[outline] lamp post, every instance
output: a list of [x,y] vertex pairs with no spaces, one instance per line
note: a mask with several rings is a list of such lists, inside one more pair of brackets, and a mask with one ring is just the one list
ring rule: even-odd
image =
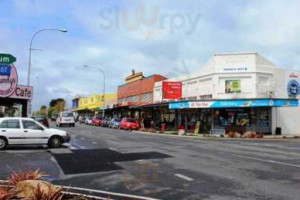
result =
[[103,77],[103,107],[102,118],[104,121],[105,113],[105,81],[106,83],[105,79],[106,79],[105,73],[101,68],[93,67],[85,65],[82,67],[94,69],[100,71],[102,73]]
[[27,85],[30,86],[30,81],[31,65],[31,52],[33,49],[32,50],[32,45],[33,41],[36,36],[37,35],[42,32],[47,31],[59,31],[63,33],[65,33],[68,31],[65,29],[42,29],[38,31],[34,33],[34,34],[31,39],[29,51],[29,55],[28,68],[28,72]]

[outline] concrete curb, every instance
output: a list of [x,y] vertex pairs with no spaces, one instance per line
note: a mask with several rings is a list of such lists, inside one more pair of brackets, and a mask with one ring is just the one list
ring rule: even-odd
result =
[[132,131],[139,134],[150,135],[152,135],[164,137],[169,137],[182,138],[199,139],[208,140],[212,139],[225,140],[253,140],[257,141],[270,140],[295,140],[300,139],[300,135],[282,135],[278,136],[272,135],[268,136],[264,136],[264,138],[235,138],[219,137],[213,136],[195,135],[183,135],[183,136],[167,133],[158,133],[139,131]]

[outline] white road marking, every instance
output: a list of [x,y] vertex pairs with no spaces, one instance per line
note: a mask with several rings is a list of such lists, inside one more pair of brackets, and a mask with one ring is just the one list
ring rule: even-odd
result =
[[74,143],[70,146],[77,148],[78,149],[84,149],[86,148],[82,146]]
[[97,142],[93,141],[92,144],[97,144]]
[[300,168],[300,165],[297,165],[289,163],[282,162],[273,160],[264,159],[252,157],[237,155],[233,155],[231,156],[242,158],[254,160],[264,162],[276,164],[281,165],[292,167]]
[[181,174],[173,174],[176,176],[185,180],[189,181],[193,181],[195,180],[191,178]]
[[72,150],[75,150],[79,148],[76,147],[71,145],[71,146],[68,147]]

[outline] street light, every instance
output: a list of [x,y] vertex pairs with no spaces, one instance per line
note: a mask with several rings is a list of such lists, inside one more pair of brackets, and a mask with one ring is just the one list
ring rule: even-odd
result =
[[103,76],[103,107],[102,118],[104,121],[105,113],[105,80],[106,78],[105,73],[101,68],[93,67],[85,65],[82,67],[88,68],[95,69],[101,72]]
[[38,31],[34,33],[34,34],[31,39],[29,51],[29,55],[28,68],[28,76],[27,83],[28,87],[30,84],[30,80],[31,66],[31,52],[33,49],[32,50],[32,45],[33,41],[37,34],[38,34],[45,31],[59,31],[63,33],[65,33],[68,31],[65,29],[42,29]]

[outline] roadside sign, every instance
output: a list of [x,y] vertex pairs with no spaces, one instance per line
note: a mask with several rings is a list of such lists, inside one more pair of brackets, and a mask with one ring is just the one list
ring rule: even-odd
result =
[[11,96],[14,92],[18,84],[18,78],[17,71],[14,65],[12,65],[14,64],[10,65],[11,71],[9,76],[6,76],[0,75],[0,98],[3,97],[7,97]]
[[0,64],[0,75],[5,76],[10,76],[11,72],[11,67],[8,65],[6,65]]
[[0,54],[0,64],[14,64],[12,63],[16,62],[16,58],[13,56],[9,54]]

